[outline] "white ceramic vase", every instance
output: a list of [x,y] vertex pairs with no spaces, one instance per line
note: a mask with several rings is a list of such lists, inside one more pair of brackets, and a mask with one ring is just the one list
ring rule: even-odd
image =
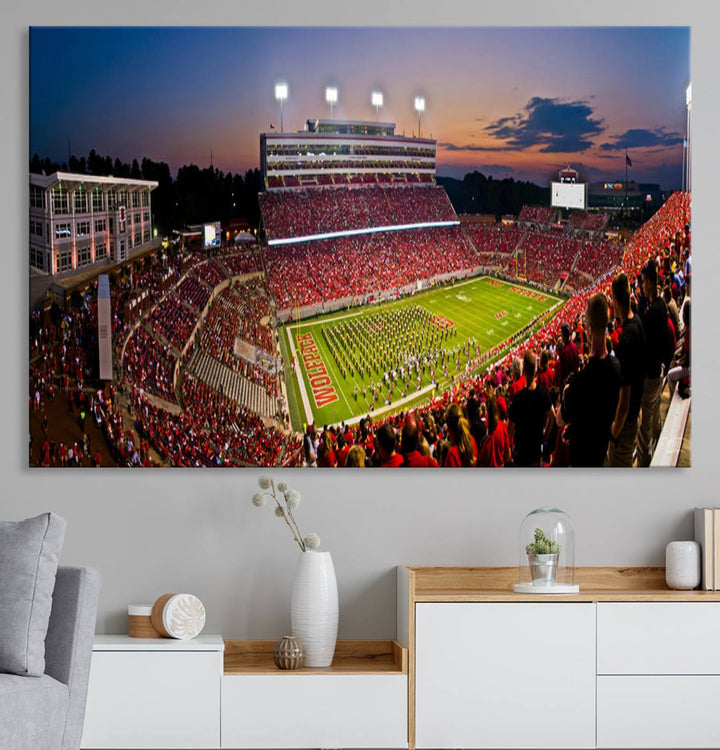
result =
[[330,553],[308,550],[300,555],[292,590],[291,609],[291,627],[293,636],[302,643],[305,653],[305,667],[326,667],[332,664],[337,639],[338,621],[338,597],[336,577]]

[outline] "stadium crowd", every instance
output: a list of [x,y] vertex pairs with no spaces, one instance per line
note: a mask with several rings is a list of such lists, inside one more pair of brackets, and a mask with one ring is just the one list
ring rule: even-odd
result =
[[548,225],[554,222],[557,209],[545,206],[535,206],[523,205],[518,216],[518,221],[535,224]]
[[329,187],[266,191],[259,196],[265,230],[269,239],[300,237],[319,234],[432,221],[456,221],[457,217],[444,189],[438,185],[396,186],[367,185],[360,187],[337,188]]
[[275,299],[279,310],[396,289],[419,280],[427,280],[444,273],[468,271],[478,265],[478,259],[459,228],[452,226],[378,233],[268,247],[266,251],[267,282],[268,290]]

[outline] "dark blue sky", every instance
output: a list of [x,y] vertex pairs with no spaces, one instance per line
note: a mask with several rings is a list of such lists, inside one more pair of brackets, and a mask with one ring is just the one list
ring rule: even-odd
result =
[[330,83],[340,90],[334,116],[349,119],[375,119],[369,93],[378,87],[386,98],[379,117],[397,123],[398,132],[414,133],[419,125],[412,98],[424,94],[427,105],[421,124],[422,134],[438,139],[438,174],[461,176],[472,168],[501,177],[508,175],[545,184],[568,161],[589,181],[623,177],[625,146],[634,164],[628,177],[672,188],[680,185],[686,116],[685,90],[690,78],[690,33],[687,27],[482,28],[223,28],[54,28],[32,27],[30,37],[30,152],[60,160],[67,158],[68,137],[74,154],[86,155],[90,149],[126,160],[145,156],[168,162],[173,170],[186,163],[208,164],[212,148],[215,166],[230,172],[258,166],[258,134],[280,124],[279,108],[274,99],[274,83],[283,78],[290,87],[284,113],[285,129],[301,128],[307,118],[329,115],[323,92]]

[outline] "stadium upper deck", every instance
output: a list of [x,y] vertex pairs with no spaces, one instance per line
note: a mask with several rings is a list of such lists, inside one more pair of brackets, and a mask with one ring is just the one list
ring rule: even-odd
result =
[[265,186],[269,189],[315,185],[337,185],[391,183],[396,182],[433,183],[435,172],[436,140],[395,134],[395,124],[359,121],[316,120],[307,120],[306,130],[290,133],[265,132],[260,135],[260,149],[261,169]]

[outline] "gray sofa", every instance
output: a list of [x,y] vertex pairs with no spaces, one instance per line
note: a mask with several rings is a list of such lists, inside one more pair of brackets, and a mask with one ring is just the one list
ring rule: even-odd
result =
[[40,677],[11,674],[0,674],[0,750],[78,750],[81,740],[101,575],[97,569],[82,567],[61,567],[57,569],[49,624],[45,642],[45,673]]

